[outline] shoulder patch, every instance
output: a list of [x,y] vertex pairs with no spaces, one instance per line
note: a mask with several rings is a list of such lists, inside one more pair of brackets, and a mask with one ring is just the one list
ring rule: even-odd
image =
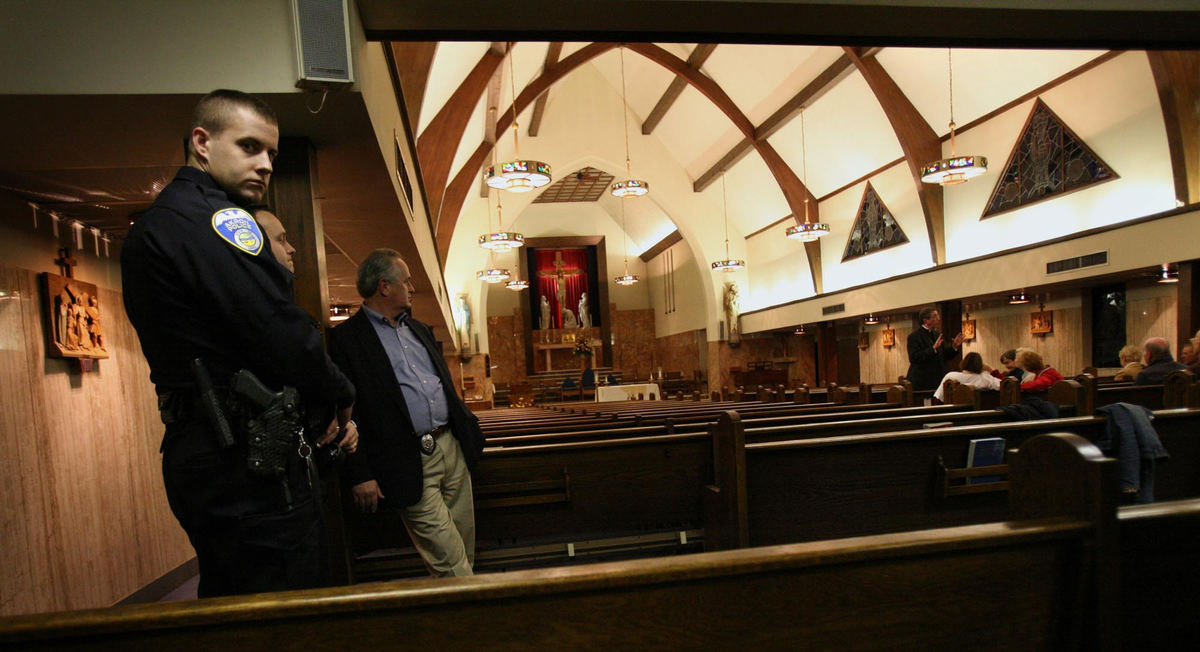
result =
[[258,255],[261,251],[265,240],[260,227],[248,212],[240,208],[233,207],[220,210],[212,215],[212,226],[217,235],[236,248],[251,255]]

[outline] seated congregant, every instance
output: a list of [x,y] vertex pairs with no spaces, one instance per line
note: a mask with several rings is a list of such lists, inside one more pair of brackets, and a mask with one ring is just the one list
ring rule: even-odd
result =
[[1123,366],[1121,370],[1114,376],[1114,380],[1121,381],[1130,381],[1134,380],[1144,367],[1142,363],[1142,349],[1133,343],[1122,348],[1119,352],[1119,359]]
[[1000,362],[1005,371],[1001,371],[997,369],[992,369],[984,365],[984,369],[993,377],[999,380],[1002,380],[1007,377],[1014,377],[1023,382],[1034,379],[1032,373],[1026,377],[1027,372],[1021,368],[1016,362],[1017,350],[1013,349],[1005,352],[1001,355]]
[[1164,338],[1156,337],[1147,340],[1144,344],[1144,357],[1145,367],[1136,375],[1134,385],[1153,385],[1162,384],[1169,373],[1173,371],[1185,369],[1185,365],[1175,361],[1170,351],[1169,343]]
[[1000,386],[1000,380],[988,374],[983,373],[983,361],[981,355],[976,352],[970,352],[964,358],[962,364],[962,371],[950,372],[944,375],[933,396],[939,401],[945,402],[944,389],[946,381],[952,379],[962,384],[990,390],[998,390]]
[[1045,392],[1055,383],[1064,379],[1062,375],[1052,367],[1045,364],[1040,354],[1030,349],[1022,349],[1018,351],[1017,362],[1022,369],[1033,374],[1034,378],[1021,384],[1022,391]]

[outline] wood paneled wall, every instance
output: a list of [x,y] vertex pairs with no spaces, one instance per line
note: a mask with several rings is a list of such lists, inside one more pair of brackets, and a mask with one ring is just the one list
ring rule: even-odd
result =
[[896,340],[894,346],[885,349],[882,344],[882,331],[888,328],[884,323],[866,326],[869,338],[869,348],[859,351],[860,379],[864,382],[876,384],[897,382],[899,376],[907,374],[909,363],[907,352],[907,339],[913,328],[909,320],[902,323],[893,322],[890,327],[895,333]]
[[0,566],[0,615],[109,606],[195,556],[184,534],[169,510],[162,487],[160,445],[162,430],[148,368],[118,292],[100,288],[100,302],[110,358],[98,361],[93,373],[71,374],[67,361],[46,358],[41,304],[35,272],[0,264],[0,334],[0,449],[8,462],[0,476],[0,536],[6,560]]
[[1187,334],[1179,334],[1177,314],[1178,306],[1178,285],[1168,284],[1157,284],[1140,288],[1129,288],[1126,293],[1126,338],[1128,343],[1141,345],[1149,337],[1162,337],[1172,344],[1172,354],[1177,357],[1177,336],[1187,337]]

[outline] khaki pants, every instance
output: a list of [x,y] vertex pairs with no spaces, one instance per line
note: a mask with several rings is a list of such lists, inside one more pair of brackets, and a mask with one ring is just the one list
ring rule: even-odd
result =
[[417,503],[402,509],[401,518],[416,548],[421,555],[430,574],[436,577],[472,575],[475,541],[472,483],[459,443],[448,428],[436,438],[436,449],[432,455],[422,455],[423,477],[422,495]]

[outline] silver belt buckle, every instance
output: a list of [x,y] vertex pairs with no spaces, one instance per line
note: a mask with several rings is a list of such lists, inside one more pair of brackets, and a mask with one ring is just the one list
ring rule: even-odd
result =
[[436,448],[436,443],[432,433],[425,433],[420,438],[420,445],[422,453],[426,455],[432,455]]

